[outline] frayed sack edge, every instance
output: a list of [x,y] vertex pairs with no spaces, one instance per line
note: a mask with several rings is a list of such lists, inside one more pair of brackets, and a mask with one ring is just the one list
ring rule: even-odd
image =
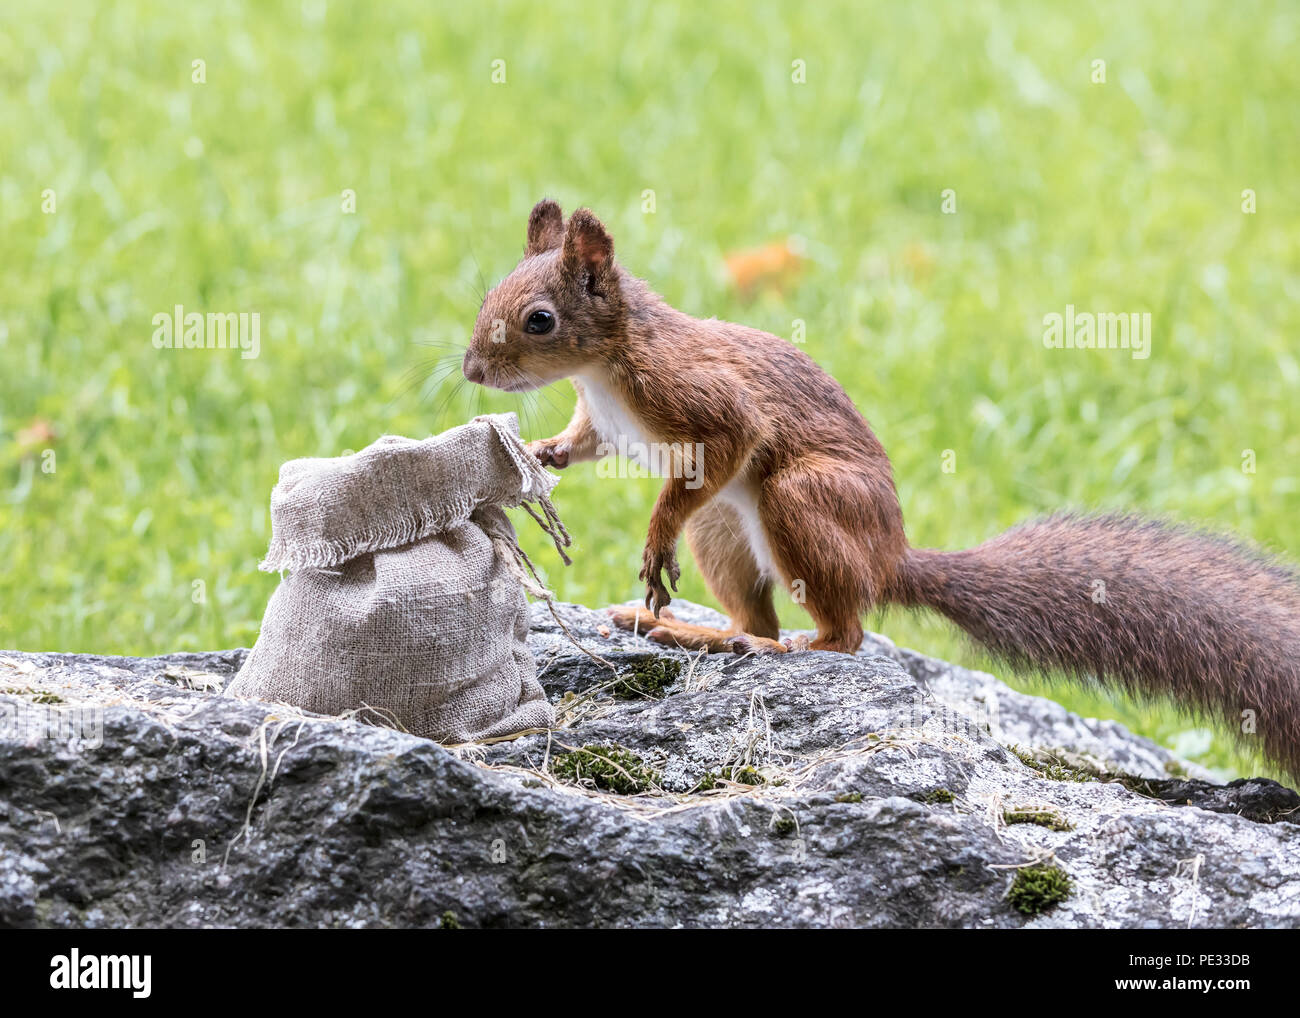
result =
[[[335,567],[364,554],[404,546],[446,531],[451,527],[470,518],[479,503],[472,499],[462,499],[450,507],[419,507],[414,517],[408,516],[376,529],[369,529],[342,539],[314,539],[294,548],[280,535],[273,534],[268,553],[258,567],[266,573]],[[501,499],[493,504],[511,508],[522,507],[552,539],[564,565],[572,564],[566,550],[572,541],[548,495],[559,480],[547,473],[523,445],[516,431],[509,424],[513,414],[476,416],[474,422],[485,421],[496,434],[501,446],[520,474],[520,492],[518,496]],[[531,503],[540,505],[540,514]]]

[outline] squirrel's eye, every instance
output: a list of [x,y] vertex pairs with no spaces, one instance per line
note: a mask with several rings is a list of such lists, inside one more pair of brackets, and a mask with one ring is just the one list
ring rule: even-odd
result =
[[547,310],[537,310],[530,314],[525,324],[525,332],[533,334],[548,334],[555,326],[555,316]]

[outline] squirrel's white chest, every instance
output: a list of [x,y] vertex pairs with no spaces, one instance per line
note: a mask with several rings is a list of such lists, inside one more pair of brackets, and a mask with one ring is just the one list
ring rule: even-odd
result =
[[[598,450],[601,455],[619,456],[634,460],[652,474],[662,476],[668,463],[680,465],[680,458],[673,458],[662,442],[650,434],[637,416],[633,414],[615,392],[597,376],[575,376],[592,426],[606,448]],[[717,497],[732,508],[741,526],[741,532],[734,535],[748,545],[760,574],[774,578],[779,575],[766,533],[760,520],[756,487],[744,477],[736,477],[722,489]],[[702,446],[690,461],[695,470],[701,467]]]
[[630,411],[619,396],[599,378],[592,376],[576,376],[589,419],[601,442],[611,446],[604,453],[633,459],[647,469],[652,469],[656,461],[655,454],[656,438],[650,435],[638,417]]

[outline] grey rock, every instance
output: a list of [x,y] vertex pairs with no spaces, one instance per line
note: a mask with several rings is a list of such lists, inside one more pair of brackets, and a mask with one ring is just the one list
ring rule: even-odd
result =
[[[661,697],[611,696],[610,669],[573,646],[544,606],[535,606],[531,644],[561,727],[483,746],[449,747],[351,719],[319,717],[221,694],[247,653],[239,650],[143,659],[0,652],[0,925],[62,927],[171,926],[438,926],[450,912],[461,926],[1300,926],[1300,836],[1294,792],[1260,779],[1218,786],[1162,748],[1112,723],[1079,718],[1047,700],[1014,692],[991,676],[946,665],[869,635],[857,657],[812,652],[776,657],[697,656],[660,647],[630,633],[602,633],[603,614],[565,604],[556,610],[573,637],[622,673],[665,659],[681,666]],[[636,755],[653,780],[644,794],[625,796],[560,780],[555,761],[576,750],[587,763],[622,748]],[[1041,858],[1061,867],[1073,882],[1069,898],[1032,918],[1010,907],[1005,897],[1019,867]],[[1094,780],[1052,780],[1033,754],[1094,774]],[[1053,827],[1003,821],[1008,812],[1053,818]],[[704,621],[717,617],[705,609],[675,602],[678,616]]]
[[1212,812],[1233,814],[1261,823],[1283,823],[1300,824],[1300,795],[1274,781],[1259,778],[1237,779],[1225,785],[1216,785],[1207,781],[1170,778],[1166,779],[1141,779],[1128,782],[1128,786],[1139,793],[1175,805],[1192,805]]

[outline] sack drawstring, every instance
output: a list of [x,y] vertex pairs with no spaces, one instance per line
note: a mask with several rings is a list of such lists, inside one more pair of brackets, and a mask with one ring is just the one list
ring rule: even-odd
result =
[[614,676],[618,674],[617,667],[579,642],[558,614],[555,605],[556,595],[544,585],[536,568],[516,540],[492,536],[493,544],[506,568],[521,584],[527,593],[545,602],[557,625],[571,644],[588,657],[609,669]]
[[[518,436],[504,422],[508,419],[503,415],[484,415],[474,419],[487,422],[497,434],[503,447],[519,472],[521,481],[521,505],[552,540],[559,555],[566,566],[573,564],[565,549],[571,546],[572,540],[549,497],[549,491],[557,482],[523,446]],[[542,514],[538,513],[530,503],[534,501],[541,506]]]

